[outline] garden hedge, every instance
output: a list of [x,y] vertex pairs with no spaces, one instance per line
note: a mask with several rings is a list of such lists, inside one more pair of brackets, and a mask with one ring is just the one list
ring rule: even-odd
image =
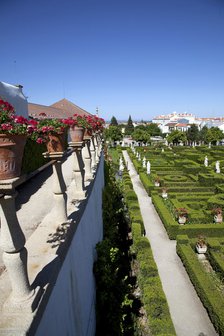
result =
[[197,293],[208,312],[211,320],[213,324],[219,335],[224,336],[224,313],[223,315],[224,307],[224,299],[220,292],[218,292],[215,284],[213,279],[205,271],[202,265],[198,260],[195,253],[189,243],[177,237],[177,252],[180,257],[197,292]]

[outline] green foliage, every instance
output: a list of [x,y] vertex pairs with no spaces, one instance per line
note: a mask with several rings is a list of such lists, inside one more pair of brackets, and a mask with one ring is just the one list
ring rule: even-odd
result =
[[145,127],[147,132],[152,136],[162,136],[162,133],[160,129],[157,124],[153,123],[149,123],[151,124],[146,125],[146,127]]
[[130,114],[129,116],[129,120],[128,118],[127,126],[125,128],[125,134],[127,135],[131,135],[134,131],[134,127]]
[[132,134],[132,138],[136,141],[139,142],[142,142],[147,143],[150,139],[150,134],[148,132],[138,128],[137,130],[136,128]]
[[110,168],[105,163],[106,185],[103,194],[103,210],[104,232],[104,240],[97,244],[97,261],[94,266],[94,272],[96,280],[97,294],[97,319],[96,336],[106,335],[110,336],[131,334],[133,333],[132,310],[133,299],[131,293],[131,288],[129,280],[130,267],[129,264],[127,235],[128,227],[127,217],[124,211],[124,206],[122,200],[122,194],[113,176]]
[[[139,335],[146,335],[150,334],[155,335],[176,335],[171,318],[165,295],[163,291],[158,272],[153,256],[150,244],[147,238],[142,236],[144,227],[139,207],[137,200],[134,201],[133,192],[128,191],[125,197],[127,204],[130,209],[129,215],[132,223],[132,228],[133,244],[131,250],[136,257],[134,262],[135,270],[137,267],[137,276],[138,282],[141,292],[141,297],[147,317],[149,329],[147,332]],[[135,209],[133,213],[132,209],[135,202]],[[127,175],[124,179],[128,179]]]
[[112,116],[110,124],[110,126],[118,126],[118,124],[117,120],[115,116]]
[[197,292],[200,298],[208,312],[211,320],[213,323],[219,335],[224,335],[224,317],[223,313],[224,309],[224,302],[223,295],[218,291],[215,283],[213,278],[207,273],[205,271],[202,265],[198,260],[195,254],[190,245],[184,242],[178,241],[177,246],[177,252],[180,257]]
[[177,131],[179,130],[175,130],[173,131],[169,134],[168,134],[167,138],[166,138],[169,143],[177,144],[181,142],[186,142],[187,139],[186,134],[185,132]]
[[212,127],[208,129],[206,135],[206,140],[207,142],[211,142],[212,144],[216,144],[216,142],[222,140],[224,138],[224,134],[222,130],[221,130],[217,127]]
[[42,166],[50,160],[44,158],[42,154],[44,152],[46,152],[46,146],[43,144],[38,144],[30,139],[27,139],[26,145],[25,145],[23,158],[22,165],[22,173],[29,173],[34,171]]
[[199,141],[199,130],[197,125],[194,124],[190,126],[190,129],[189,127],[186,133],[187,137],[187,139],[190,143],[191,142]]
[[123,137],[123,136],[119,127],[117,126],[110,126],[107,130],[106,128],[104,133],[105,135],[105,139],[109,141],[115,142],[116,141],[121,141]]

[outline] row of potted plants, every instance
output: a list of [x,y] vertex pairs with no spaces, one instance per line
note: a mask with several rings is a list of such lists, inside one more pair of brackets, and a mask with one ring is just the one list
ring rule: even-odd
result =
[[66,141],[67,135],[67,131],[70,130],[71,142],[82,142],[85,130],[90,137],[94,133],[102,132],[104,125],[104,121],[103,119],[93,115],[83,115],[83,116],[75,114],[72,117],[64,119],[48,119],[45,113],[40,113],[39,118],[37,119],[29,119],[16,115],[13,106],[5,100],[0,99],[0,180],[13,178],[20,175],[21,166],[24,148],[26,141],[28,137],[39,144],[46,143],[49,152],[62,152],[64,151],[63,147]]
[[[188,216],[188,210],[185,208],[180,207],[180,208],[175,209],[176,216],[178,220],[179,224],[185,224],[187,220]],[[222,208],[218,207],[217,207],[211,210],[212,215],[213,213],[214,218],[214,222],[217,223],[221,223],[223,220],[222,212]]]

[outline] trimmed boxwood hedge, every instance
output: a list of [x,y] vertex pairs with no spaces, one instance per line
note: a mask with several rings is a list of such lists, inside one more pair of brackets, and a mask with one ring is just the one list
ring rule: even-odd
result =
[[213,324],[219,335],[224,336],[224,313],[223,315],[224,307],[224,299],[222,295],[218,292],[213,280],[205,271],[202,265],[198,260],[195,253],[189,243],[183,241],[183,239],[177,239],[177,252],[180,257],[197,292],[202,302],[206,308],[209,314],[211,320]]
[[[137,279],[141,292],[141,300],[143,302],[149,324],[150,334],[155,335],[173,336],[176,335],[174,327],[171,319],[169,310],[165,295],[163,291],[162,286],[155,261],[154,260],[149,240],[143,236],[143,222],[138,202],[137,200],[133,200],[133,193],[127,192],[130,197],[126,197],[126,193],[124,189],[124,197],[126,201],[131,221],[133,244],[131,247],[132,254],[136,256],[134,263],[137,263]],[[132,207],[135,203],[135,209],[133,212]]]

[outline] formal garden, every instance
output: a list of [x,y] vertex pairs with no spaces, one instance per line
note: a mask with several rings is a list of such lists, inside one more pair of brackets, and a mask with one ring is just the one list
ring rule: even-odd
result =
[[224,202],[224,148],[220,146],[205,146],[189,147],[175,146],[163,148],[143,147],[128,149],[129,154],[144,186],[152,201],[162,221],[170,239],[177,239],[177,251],[202,302],[207,310],[211,320],[220,335],[224,335],[224,281],[224,224],[223,220]]

